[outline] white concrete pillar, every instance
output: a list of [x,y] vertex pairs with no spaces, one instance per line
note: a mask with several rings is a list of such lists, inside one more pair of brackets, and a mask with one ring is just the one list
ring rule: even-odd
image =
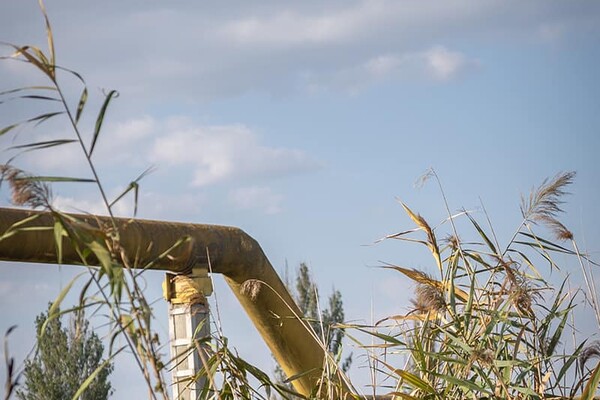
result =
[[174,400],[197,400],[206,383],[206,376],[199,376],[203,366],[202,358],[198,355],[202,348],[201,342],[209,343],[210,332],[209,307],[206,297],[212,293],[212,287],[210,279],[205,269],[194,269],[192,275],[179,275],[167,274],[163,288],[165,298],[169,301],[169,325],[172,377],[172,391]]

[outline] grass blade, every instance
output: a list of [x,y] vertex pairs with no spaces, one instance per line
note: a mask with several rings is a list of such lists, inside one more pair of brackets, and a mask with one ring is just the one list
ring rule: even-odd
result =
[[598,364],[592,373],[588,382],[587,383],[581,396],[581,400],[593,400],[595,396],[596,391],[597,391],[600,380],[600,362]]
[[88,183],[92,183],[96,182],[94,179],[84,178],[65,177],[51,176],[31,176],[33,177],[21,178],[28,181],[47,182],[67,182]]
[[468,213],[466,213],[467,216],[487,245],[492,251],[495,254],[499,253],[498,252],[494,244],[493,243],[485,233],[481,227],[475,219]]
[[411,386],[420,390],[426,393],[435,394],[434,388],[430,386],[430,384],[426,382],[417,376],[405,370],[399,369],[394,369],[394,373],[398,375],[407,383]]
[[93,137],[89,153],[89,156],[91,156],[95,148],[96,143],[101,130],[105,115],[107,109],[109,104],[112,99],[118,96],[118,92],[115,90],[111,90],[106,97],[104,102],[101,108],[97,118]]
[[36,150],[48,148],[76,142],[76,140],[72,139],[56,139],[58,140],[45,141],[37,142],[26,144],[14,146],[10,147],[8,150],[22,149],[26,149],[26,151]]
[[[55,65],[55,49],[54,45],[53,34],[47,13],[46,9],[44,5],[43,0],[39,0],[39,5],[45,20],[46,26],[48,45],[49,50],[50,54],[50,63],[52,67]],[[54,68],[51,69],[54,71]]]
[[0,130],[0,136],[6,133],[19,126],[22,123],[19,123],[15,124],[9,125],[1,129]]
[[440,271],[442,270],[442,265],[441,258],[435,235],[432,229],[422,216],[414,213],[408,206],[401,202],[402,206],[413,222],[420,228],[426,232],[428,240],[427,239],[428,246],[434,257],[437,265]]
[[43,324],[40,330],[40,336],[43,336],[48,323],[59,316],[60,316],[60,306],[62,302],[71,289],[73,285],[85,272],[82,272],[74,277],[61,291],[55,300],[53,301],[51,306],[48,311],[48,316],[46,320]]
[[67,232],[59,219],[56,219],[54,225],[54,238],[57,251],[57,262],[59,265],[62,264],[63,244],[63,237],[68,236]]
[[88,94],[87,87],[84,87],[84,89],[80,97],[80,98],[77,109],[76,115],[75,122],[78,123],[88,98]]
[[25,122],[29,123],[32,122],[36,122],[36,126],[42,123],[51,118],[66,113],[63,111],[59,111],[57,112],[53,112],[40,115],[30,119]]
[[111,208],[128,193],[133,190],[134,192],[134,216],[138,215],[137,214],[138,205],[139,187],[139,181],[154,170],[154,167],[149,167],[143,172],[133,181],[129,184],[127,188],[114,200],[109,204],[109,208]]
[[56,91],[56,87],[46,86],[29,86],[27,87],[22,87],[14,89],[7,90],[2,92],[0,92],[0,96],[4,96],[4,95],[16,93],[29,90],[45,90]]
[[[11,45],[15,50],[11,58],[16,58],[22,55],[26,61],[32,64],[45,74],[53,82],[55,82],[54,67],[49,64],[47,59],[44,55],[42,51],[35,47],[31,46],[26,46],[20,47]],[[38,58],[29,52],[30,49],[38,55]]]

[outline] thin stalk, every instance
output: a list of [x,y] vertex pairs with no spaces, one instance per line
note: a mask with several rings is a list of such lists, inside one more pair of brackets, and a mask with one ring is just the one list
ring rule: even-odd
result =
[[[95,166],[87,149],[80,131],[66,100],[63,92],[55,76],[52,81],[59,95],[62,105],[65,110],[88,164],[105,206],[109,214],[112,226],[114,230],[118,235],[118,230],[111,207]],[[121,332],[125,337],[128,345],[131,349],[137,364],[143,374],[149,389],[149,393],[153,399],[156,399],[153,389],[151,379],[148,373],[147,367],[143,365],[131,340],[124,330],[123,326],[119,324]],[[103,297],[107,304],[111,304],[106,294],[94,274],[92,274],[92,278],[101,292]],[[115,321],[119,321],[121,316],[120,312],[115,312],[114,307],[109,307]],[[128,296],[133,305],[135,297],[132,293],[128,285],[125,285]],[[154,363],[151,363],[155,371],[156,377],[161,383],[164,381]],[[135,277],[133,277],[134,287],[134,292],[139,292]],[[151,357],[155,357],[155,350],[150,342]],[[165,399],[169,397],[164,391],[164,385],[161,385],[161,391]],[[140,325],[145,326],[141,322],[138,313],[135,313],[136,319]],[[131,277],[131,268],[126,268],[129,272]],[[144,340],[148,346],[148,341],[144,336]]]
[[100,181],[99,176],[89,154],[77,125],[60,86],[55,77],[52,81],[59,95],[72,127],[77,137],[79,143],[88,163],[89,168],[93,175],[95,181],[108,212],[114,229],[117,231],[117,227],[114,220],[114,216],[104,189]]

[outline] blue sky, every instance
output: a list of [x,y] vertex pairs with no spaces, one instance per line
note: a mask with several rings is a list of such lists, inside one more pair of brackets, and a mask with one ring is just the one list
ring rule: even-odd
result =
[[[564,220],[587,251],[598,256],[600,217],[596,204],[600,194],[600,80],[597,73],[600,56],[600,4],[592,2],[518,1],[452,2],[383,0],[229,3],[134,1],[75,2],[48,0],[46,5],[54,27],[58,63],[84,74],[92,97],[86,121],[90,129],[103,89],[119,89],[120,95],[111,108],[95,159],[109,194],[115,195],[150,164],[157,170],[142,182],[140,217],[239,226],[257,239],[276,268],[294,268],[302,261],[309,263],[325,295],[332,286],[342,291],[348,319],[366,322],[406,310],[413,286],[392,272],[371,268],[384,261],[429,270],[430,260],[422,249],[395,243],[367,246],[385,234],[413,227],[395,199],[404,201],[435,225],[446,216],[442,199],[433,181],[418,190],[413,183],[429,168],[436,168],[453,212],[461,208],[480,210],[483,202],[501,240],[507,241],[520,222],[519,196],[560,171],[578,171]],[[33,343],[33,319],[79,269],[4,263],[0,268],[0,331],[18,323],[20,340],[10,343],[17,355],[23,356]],[[7,42],[45,46],[44,25],[35,1],[10,0],[0,3],[0,39]],[[270,355],[218,276],[217,293],[226,332],[243,356],[270,370]],[[21,158],[21,167],[48,173],[86,172],[76,147]],[[56,204],[66,210],[102,211],[94,188],[55,187]],[[39,81],[39,77],[19,64],[0,62],[1,89]],[[0,139],[0,147],[66,135],[59,121],[40,129]],[[117,400],[144,389],[131,384],[130,360],[122,359],[115,380]],[[34,112],[31,103],[1,105],[0,119],[3,126]],[[148,297],[159,299],[162,274],[148,274]],[[166,336],[166,307],[157,301],[157,322]],[[130,215],[133,206],[127,201],[119,205],[119,214]],[[72,81],[64,81],[76,102],[78,90]],[[9,194],[2,188],[0,204],[8,206]]]

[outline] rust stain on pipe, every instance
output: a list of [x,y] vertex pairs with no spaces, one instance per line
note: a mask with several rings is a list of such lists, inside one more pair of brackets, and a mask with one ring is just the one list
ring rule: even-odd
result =
[[[150,265],[149,269],[157,269],[180,273],[189,272],[193,266],[207,265],[209,254],[212,271],[222,274],[275,357],[288,377],[301,374],[305,374],[292,382],[297,391],[308,396],[321,376],[326,352],[310,333],[304,322],[295,316],[302,314],[257,242],[240,229],[232,227],[133,219],[115,218],[120,235],[120,243],[130,259],[137,259],[136,266],[143,266],[152,261],[184,237],[190,237],[189,245],[175,256],[176,260],[164,258]],[[35,215],[35,219],[23,226],[47,227],[47,230],[30,230],[19,232],[13,236],[0,240],[0,260],[47,263],[57,263],[56,247],[53,232],[54,218],[51,213],[7,208],[0,208],[0,235],[7,231],[13,224]],[[63,241],[63,264],[81,264],[81,259],[70,243]],[[111,225],[108,217],[68,214],[95,227],[99,224]],[[249,280],[264,282],[256,297],[252,298],[243,292],[242,285]]]

